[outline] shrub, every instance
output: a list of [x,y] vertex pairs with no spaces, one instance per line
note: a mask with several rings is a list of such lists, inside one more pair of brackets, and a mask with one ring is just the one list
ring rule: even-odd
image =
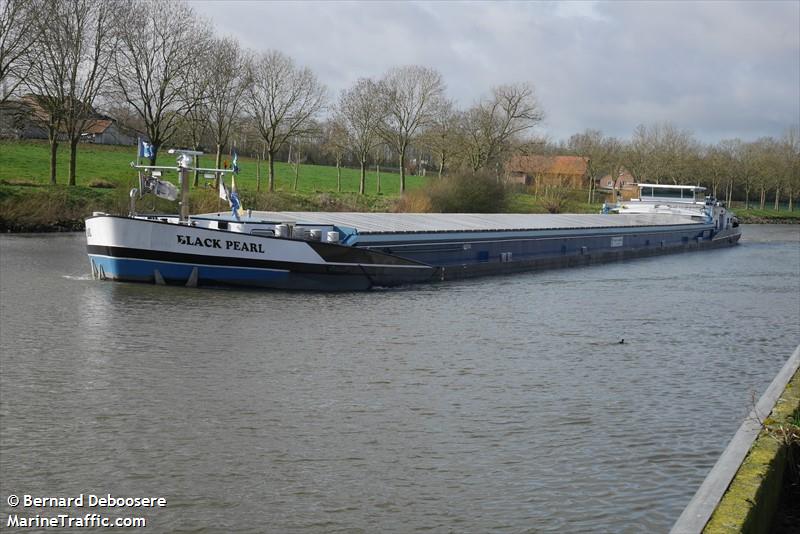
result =
[[554,214],[561,213],[567,205],[569,192],[566,188],[558,186],[553,186],[546,188],[545,193],[542,199],[542,204],[546,211]]
[[425,189],[430,201],[432,211],[446,213],[493,213],[505,211],[508,203],[508,195],[505,185],[490,174],[481,172],[456,174],[434,182]]
[[424,213],[431,212],[433,209],[427,190],[423,189],[418,189],[416,190],[408,191],[397,200],[394,206],[393,212]]
[[115,184],[106,180],[100,179],[95,179],[87,183],[88,187],[96,188],[111,189],[116,188]]

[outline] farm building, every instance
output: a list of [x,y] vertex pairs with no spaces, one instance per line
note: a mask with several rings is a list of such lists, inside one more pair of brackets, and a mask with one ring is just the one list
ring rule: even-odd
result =
[[[48,139],[48,131],[47,127],[49,115],[39,102],[38,98],[34,95],[27,95],[16,100],[8,100],[0,109],[0,137],[19,139]],[[120,126],[115,119],[99,113],[92,109],[88,115],[84,130],[81,134],[81,141],[100,144],[121,145],[135,145],[137,141],[137,132]],[[66,131],[60,130],[57,137],[61,141],[65,141],[68,137]]]
[[628,200],[636,196],[638,193],[637,181],[629,171],[622,169],[615,180],[610,174],[604,176],[598,179],[596,185],[598,191],[618,194],[624,200]]
[[575,156],[548,156],[534,155],[530,156],[513,156],[506,165],[507,182],[539,187],[558,186],[576,189],[585,187],[587,183],[588,158]]

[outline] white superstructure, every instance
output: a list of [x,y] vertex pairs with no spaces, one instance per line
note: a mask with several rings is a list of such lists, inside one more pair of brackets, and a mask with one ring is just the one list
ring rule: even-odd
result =
[[604,204],[602,213],[639,214],[667,214],[687,216],[693,219],[713,222],[717,231],[738,227],[738,221],[723,203],[710,196],[704,196],[706,188],[701,186],[681,185],[638,183],[639,194],[638,198],[619,202],[615,205],[609,206]]

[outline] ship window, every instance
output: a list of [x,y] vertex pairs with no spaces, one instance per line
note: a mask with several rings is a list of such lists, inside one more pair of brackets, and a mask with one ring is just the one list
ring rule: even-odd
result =
[[640,192],[641,197],[652,197],[653,195],[653,188],[651,187],[645,187],[641,189],[641,194]]
[[653,188],[653,196],[657,197],[666,198],[681,198],[681,189],[665,188]]

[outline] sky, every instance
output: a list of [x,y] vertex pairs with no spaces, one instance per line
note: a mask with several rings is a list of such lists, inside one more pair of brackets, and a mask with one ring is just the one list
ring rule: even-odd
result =
[[244,47],[260,51],[276,49],[290,56],[299,65],[308,66],[327,87],[332,100],[361,77],[379,78],[390,68],[403,65],[423,65],[441,71],[450,97],[463,109],[490,93],[492,87],[507,83],[530,82],[546,115],[537,133],[558,141],[590,128],[627,140],[637,125],[668,121],[679,128],[691,131],[699,140],[710,143],[736,137],[749,141],[767,135],[778,137],[789,127],[800,124],[800,0],[763,1],[503,2],[436,1],[432,2],[307,2],[191,0],[194,9],[211,20],[218,34],[236,37]]

